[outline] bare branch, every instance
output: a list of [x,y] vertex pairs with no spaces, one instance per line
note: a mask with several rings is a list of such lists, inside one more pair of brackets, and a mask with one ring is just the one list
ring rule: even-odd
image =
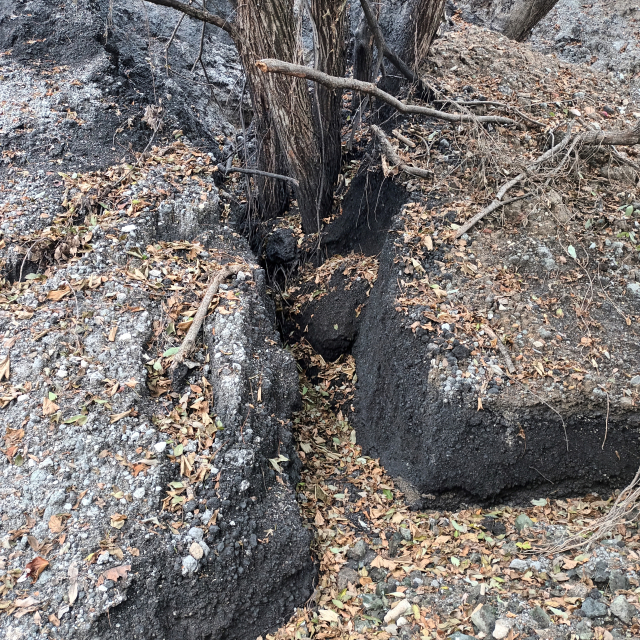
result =
[[175,355],[172,360],[169,370],[173,378],[176,371],[193,349],[195,344],[195,341],[206,316],[210,305],[222,282],[231,275],[236,274],[245,267],[251,269],[246,265],[237,264],[225,266],[212,280],[198,308],[197,312],[186,336],[179,350]]
[[250,175],[257,175],[286,181],[292,183],[295,187],[299,187],[299,182],[295,179],[289,176],[267,172],[255,169],[236,167],[227,168],[222,165],[218,165],[219,170],[225,174],[235,172]]
[[360,0],[368,24],[373,34],[379,52],[378,59],[380,59],[380,54],[384,55],[408,80],[417,84],[423,92],[434,91],[392,50],[391,50],[387,44],[381,29],[375,16],[369,0]]
[[218,27],[225,31],[235,40],[238,35],[232,23],[222,17],[204,10],[198,9],[178,0],[144,0],[153,4],[176,9],[187,15]]
[[374,133],[380,142],[384,156],[390,161],[392,165],[397,167],[408,174],[424,178],[429,178],[434,175],[431,171],[412,166],[404,162],[397,153],[384,133],[378,126],[372,124],[371,128]]
[[513,119],[497,116],[478,116],[463,114],[453,114],[418,105],[407,105],[391,95],[378,88],[375,84],[352,79],[335,77],[305,66],[289,63],[274,59],[262,59],[255,63],[260,70],[266,73],[278,73],[307,79],[317,82],[335,90],[353,90],[372,95],[380,100],[389,104],[402,113],[417,114],[452,122],[465,122],[486,123],[522,126]]

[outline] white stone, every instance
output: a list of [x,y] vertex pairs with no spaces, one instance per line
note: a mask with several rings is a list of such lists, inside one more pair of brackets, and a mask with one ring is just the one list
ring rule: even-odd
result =
[[497,619],[494,630],[492,636],[497,640],[502,640],[508,636],[511,626],[506,620],[502,619]]
[[203,530],[198,527],[192,527],[188,532],[188,536],[194,540],[200,542],[203,538]]
[[409,621],[403,616],[401,616],[396,622],[396,626],[399,627],[405,626],[409,624]]
[[191,556],[197,560],[203,559],[204,551],[198,542],[193,542],[189,548],[189,552]]
[[126,225],[126,226],[122,228],[122,232],[126,233],[130,233],[136,230],[137,229],[136,225]]
[[404,614],[411,609],[411,605],[407,599],[400,601],[396,606],[387,613],[384,618],[384,622],[387,624],[394,622]]
[[131,333],[124,333],[119,336],[119,341],[130,341],[132,337]]
[[164,452],[166,448],[167,444],[167,443],[163,441],[164,442],[157,442],[154,446],[154,450],[159,454]]
[[193,556],[189,555],[182,559],[182,575],[191,575],[197,570],[198,566],[198,562]]
[[145,491],[144,487],[140,487],[134,491],[132,495],[134,499],[140,500],[144,498],[145,496]]

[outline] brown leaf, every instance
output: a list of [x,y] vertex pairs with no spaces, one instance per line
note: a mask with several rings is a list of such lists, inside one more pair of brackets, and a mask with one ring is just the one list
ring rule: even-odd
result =
[[59,627],[61,623],[54,613],[51,613],[48,617],[49,622],[55,626],[55,627]]
[[10,376],[10,359],[8,355],[0,364],[0,382],[4,379],[9,380]]
[[111,424],[115,423],[124,418],[132,414],[132,409],[130,409],[126,411],[118,414],[114,414],[110,415],[110,418]]
[[29,562],[26,566],[26,570],[32,579],[33,582],[36,582],[40,574],[49,566],[49,562],[45,559],[37,555],[34,559]]
[[53,414],[59,410],[59,406],[50,400],[46,396],[43,400],[43,416],[47,416]]
[[105,571],[102,575],[107,579],[111,580],[115,582],[120,578],[126,578],[127,574],[131,569],[131,565],[120,565],[122,566],[115,567]]
[[118,327],[117,325],[113,327],[112,328],[108,336],[108,340],[111,342],[115,341],[116,334],[117,334]]
[[115,513],[111,517],[110,523],[112,527],[118,529],[122,529],[127,518],[127,515]]
[[70,514],[55,514],[50,517],[48,525],[49,529],[52,533],[60,533],[63,531],[65,524],[65,520],[70,517]]
[[37,539],[32,535],[28,535],[27,537],[28,543],[32,550],[37,552],[41,546]]
[[57,290],[53,290],[48,292],[47,297],[49,300],[58,301],[60,300],[70,293],[70,288],[66,286],[62,288]]

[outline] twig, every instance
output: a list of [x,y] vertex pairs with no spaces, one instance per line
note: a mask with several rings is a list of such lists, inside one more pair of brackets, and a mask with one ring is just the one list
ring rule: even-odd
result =
[[429,178],[433,176],[433,173],[429,170],[421,169],[405,163],[399,156],[382,130],[377,125],[372,125],[371,128],[374,133],[379,140],[382,148],[383,155],[390,161],[392,165],[409,174],[424,178]]
[[608,423],[610,407],[609,394],[605,392],[606,393],[607,403],[607,412],[605,420],[605,433],[601,449],[604,450],[604,447],[607,439],[608,431]]
[[179,350],[175,355],[172,360],[169,370],[173,376],[177,369],[184,361],[194,348],[196,338],[207,314],[209,306],[224,279],[233,274],[237,274],[245,265],[236,265],[225,266],[213,279],[209,285],[187,334]]
[[492,203],[469,220],[461,227],[457,230],[455,237],[459,238],[478,222],[480,220],[500,207],[531,196],[531,192],[526,194],[502,201],[495,199]]
[[511,374],[515,373],[516,369],[512,361],[509,353],[505,345],[495,333],[487,324],[483,324],[482,329],[488,334],[491,339],[496,341],[496,345],[506,362],[506,365],[509,372]]
[[530,470],[531,469],[535,471],[540,475],[547,481],[552,484],[556,484],[548,478],[537,469],[536,467],[530,466]]
[[388,46],[378,22],[375,16],[369,0],[360,0],[365,17],[373,34],[378,50],[378,60],[376,66],[376,71],[380,67],[382,56],[386,57],[400,72],[404,77],[418,85],[423,93],[435,93],[432,87],[428,85],[392,50]]
[[435,100],[433,104],[442,104],[442,108],[451,105],[470,107],[479,106],[494,106],[512,111],[519,116],[534,125],[543,128],[547,125],[532,118],[515,107],[506,103],[495,101],[468,101],[446,100]]
[[411,148],[415,148],[416,144],[411,140],[407,137],[402,134],[399,130],[395,129],[392,132],[393,134],[398,140]]
[[236,29],[229,21],[220,16],[196,8],[177,0],[144,0],[147,2],[157,5],[173,8],[178,10],[185,14],[195,18],[214,25],[224,30],[235,40],[238,36]]
[[378,88],[375,84],[354,79],[331,76],[323,72],[301,65],[290,63],[275,59],[261,59],[254,64],[264,73],[280,73],[291,76],[303,78],[317,82],[335,90],[352,90],[371,95],[392,106],[402,113],[417,114],[452,122],[466,122],[487,123],[522,126],[516,121],[509,118],[497,116],[476,116],[469,114],[453,114],[418,105],[405,104],[393,96]]
[[288,181],[296,187],[299,187],[299,182],[295,179],[291,177],[259,170],[240,167],[231,167],[227,168],[221,165],[218,165],[219,170],[224,173],[235,172],[251,175],[257,175]]

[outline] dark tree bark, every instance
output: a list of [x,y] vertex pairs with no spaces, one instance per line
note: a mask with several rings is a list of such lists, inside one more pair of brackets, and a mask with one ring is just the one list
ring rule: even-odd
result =
[[415,68],[420,61],[426,57],[437,32],[439,26],[443,19],[446,0],[413,0],[410,16],[404,27],[402,35],[402,46],[399,53],[408,65]]
[[558,0],[516,0],[509,12],[509,13],[502,31],[509,38],[520,42],[526,39],[530,34],[532,30],[550,11],[557,4]]
[[353,59],[353,79],[369,82],[372,80],[371,73],[373,61],[373,35],[368,25],[366,18],[362,16],[355,34],[354,52]]
[[[333,189],[340,171],[342,154],[341,123],[342,93],[322,85],[315,85],[315,101],[318,144],[322,158],[323,173],[319,187],[318,205],[320,215],[326,214],[332,203]],[[343,77],[345,73],[346,25],[346,0],[310,0],[311,16],[315,26],[314,33],[315,41],[316,69],[330,75]]]

